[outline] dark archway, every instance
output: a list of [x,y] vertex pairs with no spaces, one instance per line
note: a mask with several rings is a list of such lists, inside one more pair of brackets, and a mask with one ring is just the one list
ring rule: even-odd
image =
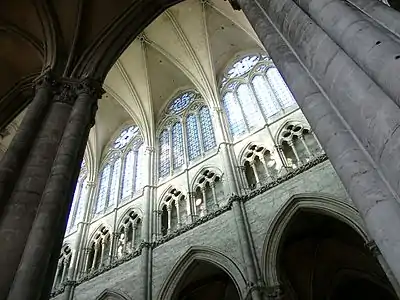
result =
[[278,276],[283,285],[285,300],[294,299],[302,300],[321,299],[333,300],[358,299],[372,299],[393,300],[398,299],[395,294],[384,272],[378,262],[364,245],[364,239],[348,225],[332,217],[304,209],[297,212],[292,218],[285,230],[278,250]]
[[217,266],[211,263],[199,260],[195,260],[186,271],[184,276],[182,277],[173,294],[172,300],[199,300],[203,299],[212,300],[239,300],[240,297],[234,282],[226,272]]

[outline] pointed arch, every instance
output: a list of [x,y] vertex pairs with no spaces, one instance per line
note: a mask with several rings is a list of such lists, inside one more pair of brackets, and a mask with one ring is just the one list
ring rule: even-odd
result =
[[168,276],[165,280],[156,298],[157,300],[171,299],[180,281],[193,263],[197,261],[202,261],[210,263],[216,266],[225,272],[231,279],[242,298],[245,298],[246,286],[246,282],[245,277],[238,263],[222,253],[207,247],[199,246],[192,246],[187,250],[175,264]]
[[86,241],[87,246],[89,246],[93,240],[94,236],[104,228],[111,232],[111,226],[110,226],[106,223],[102,223],[98,225],[88,236],[89,237]]
[[95,300],[130,300],[133,299],[126,294],[120,291],[113,290],[109,289],[105,289],[99,296],[97,296]]
[[356,209],[350,204],[341,200],[336,199],[330,195],[317,193],[304,193],[293,196],[285,202],[283,206],[278,211],[267,228],[268,228],[262,251],[261,263],[263,276],[267,286],[279,286],[279,280],[277,270],[278,253],[280,244],[285,230],[293,216],[298,212],[305,209],[317,212],[334,218],[348,225],[356,232],[367,242],[368,236],[363,226],[363,222]]
[[298,119],[294,119],[290,118],[291,119],[288,119],[278,127],[278,128],[274,135],[274,140],[278,145],[280,142],[280,137],[282,133],[288,125],[300,125],[304,127],[306,129],[310,131],[311,129],[310,125],[305,121],[303,120]]
[[175,189],[176,190],[180,191],[183,195],[187,195],[187,191],[183,185],[178,186],[170,184],[167,188],[163,190],[163,191],[158,198],[158,200],[157,205],[158,209],[162,209],[163,203],[168,194]]
[[119,228],[124,220],[131,212],[135,212],[138,216],[139,218],[143,218],[143,212],[140,208],[135,206],[130,206],[132,207],[127,208],[122,215],[118,218],[117,227],[118,228]]
[[200,176],[202,176],[203,173],[207,171],[212,171],[216,173],[221,179],[222,180],[224,176],[224,172],[218,167],[211,165],[206,165],[204,166],[196,172],[192,179],[191,188],[192,191],[194,191],[196,187],[196,184]]

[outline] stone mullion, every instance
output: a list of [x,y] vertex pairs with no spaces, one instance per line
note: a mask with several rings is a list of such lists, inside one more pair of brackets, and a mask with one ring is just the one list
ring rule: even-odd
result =
[[[70,223],[69,226],[70,227],[75,225],[76,216],[79,206],[80,198],[82,193],[83,187],[83,185],[84,181],[82,180],[80,181],[78,181],[78,186],[77,184],[78,192],[78,193],[76,197],[76,203],[74,203],[75,205],[72,209],[72,218]],[[76,193],[76,190],[75,191]]]
[[200,145],[201,156],[204,157],[205,155],[204,147],[203,136],[201,124],[200,119],[199,112],[196,112],[194,115],[196,119],[196,122],[198,129],[199,147]]
[[[272,0],[268,2],[257,0],[237,0],[262,42],[280,72],[284,77],[303,113],[314,130],[338,175],[353,201],[364,221],[368,231],[375,240],[392,269],[393,273],[397,280],[400,280],[400,267],[398,254],[396,250],[400,245],[400,237],[397,233],[400,229],[400,206],[398,202],[398,198],[389,187],[387,182],[377,170],[371,159],[361,147],[360,140],[356,139],[356,134],[351,131],[348,124],[343,122],[343,118],[335,108],[333,101],[315,82],[319,79],[312,76],[312,71],[307,69],[308,63],[317,53],[300,48],[311,45],[315,41],[326,43],[330,41],[323,37],[320,30],[311,30],[315,26],[305,14],[290,1],[286,1],[284,9],[276,10],[283,7],[278,0]],[[288,15],[301,25],[307,23],[307,31],[294,31],[290,35],[287,26],[283,26],[282,22],[287,19]],[[299,34],[309,34],[309,43],[299,43]],[[304,59],[304,53],[311,55],[306,62]],[[330,62],[326,53],[323,58],[326,62]],[[351,77],[356,77],[360,74],[351,72]],[[330,47],[321,49],[322,44],[316,50],[323,51]],[[339,78],[341,83],[348,78]],[[342,103],[350,104],[342,99]],[[380,100],[378,105],[383,106]],[[287,10],[292,11],[287,15]],[[338,59],[344,57],[339,55]],[[325,134],[332,131],[330,135]],[[326,63],[320,66],[325,67]],[[317,63],[314,67],[319,67]]]
[[[35,83],[36,87],[36,91],[32,101],[28,107],[25,115],[19,127],[6,152],[0,161],[0,200],[0,214],[8,201],[7,200],[11,194],[13,188],[17,182],[17,179],[20,174],[24,164],[33,153],[31,148],[34,147],[34,142],[37,135],[40,137],[41,124],[48,124],[45,117],[49,110],[52,97],[56,89],[55,84],[55,80],[50,72],[46,72],[39,77]],[[3,290],[0,287],[0,295]]]
[[63,264],[59,261],[57,265],[57,267],[53,283],[52,290],[56,290],[57,288],[57,280],[60,270],[61,264]]
[[249,80],[247,84],[252,92],[252,94],[251,96],[256,103],[258,108],[259,108],[260,112],[264,119],[264,125],[268,123],[268,118],[265,114],[260,103],[261,100],[258,98],[254,88],[253,83]]
[[240,99],[238,95],[238,87],[242,84],[246,84],[244,83],[240,83],[234,90],[232,93],[235,99],[235,100],[238,104],[240,108],[241,114],[242,114],[243,120],[246,126],[247,132],[248,134],[250,131],[250,127],[248,123],[247,117],[242,106],[242,102],[238,99]]
[[132,198],[135,193],[137,185],[136,181],[136,177],[138,170],[137,171],[138,157],[138,151],[136,148],[134,151],[134,159],[132,175],[133,176],[132,181],[132,188],[130,197]]
[[182,130],[183,148],[186,168],[190,167],[189,166],[190,161],[189,158],[189,146],[187,132],[187,125],[186,120],[187,122],[187,117],[183,118],[185,119],[182,119]]
[[115,160],[113,160],[112,163],[110,162],[107,163],[110,165],[110,169],[109,176],[108,185],[106,194],[106,198],[103,210],[102,214],[103,212],[104,214],[107,210],[109,206],[110,197],[111,193],[111,189],[113,178],[113,173],[115,165]]
[[[53,165],[48,175],[47,183],[41,198],[41,203],[32,226],[30,234],[8,299],[30,299],[34,300],[45,297],[42,290],[46,285],[47,269],[53,270],[52,255],[60,252],[65,225],[64,225],[72,199],[72,187],[76,184],[90,129],[94,122],[94,118],[97,107],[97,100],[102,92],[100,86],[96,83],[85,80],[76,85],[77,98],[71,112],[67,114],[68,122],[63,130],[63,136],[59,145],[54,145],[57,151]],[[54,230],[59,234],[54,234]]]
[[168,130],[169,144],[169,149],[170,165],[170,169],[169,176],[172,176],[174,171],[174,164],[173,149],[173,145],[172,130],[172,126],[169,126]]

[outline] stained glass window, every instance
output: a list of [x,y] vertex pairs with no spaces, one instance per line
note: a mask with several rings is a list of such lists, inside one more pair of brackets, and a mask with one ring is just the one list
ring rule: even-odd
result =
[[159,141],[160,149],[160,163],[159,176],[162,177],[169,175],[170,169],[170,155],[169,134],[168,130],[165,130],[161,133]]
[[78,202],[76,214],[73,226],[83,221],[84,213],[85,201],[88,201],[87,196],[88,191],[87,180],[86,180],[84,181],[83,181],[79,199]]
[[[207,152],[216,146],[216,141],[211,116],[208,108],[199,94],[195,91],[190,90],[182,92],[179,96],[172,99],[165,114],[165,119],[160,122],[164,126],[159,137],[160,156],[159,165],[159,178],[164,178],[176,170],[180,170],[183,165],[196,158],[201,156],[203,152]],[[175,122],[170,122],[172,117]]]
[[195,95],[194,94],[193,92],[185,92],[174,99],[169,107],[169,111],[175,113],[177,113],[181,111],[187,107],[193,100]]
[[114,163],[111,181],[110,192],[108,204],[108,207],[115,207],[117,203],[119,196],[118,198],[119,192],[119,184],[121,169],[121,158],[118,158]]
[[267,122],[270,117],[295,104],[295,101],[288,87],[268,56],[267,55],[248,55],[231,65],[225,73],[220,85],[222,96],[222,103],[225,110],[230,130],[233,137],[237,137],[250,131],[260,127]]
[[207,106],[203,106],[200,110],[199,112],[201,129],[203,144],[204,151],[208,151],[216,146],[216,142],[214,132],[213,126],[210,113],[208,108]]
[[226,112],[227,117],[229,126],[232,136],[236,137],[241,135],[245,133],[247,129],[246,130],[246,126],[243,114],[241,108],[234,95],[232,92],[227,92],[223,98],[223,106]]
[[122,194],[122,198],[125,198],[131,195],[133,188],[133,175],[135,163],[135,154],[134,149],[130,150],[126,156],[125,161],[125,165],[123,175]]
[[139,134],[139,128],[136,126],[132,126],[122,131],[118,138],[115,140],[114,144],[114,148],[116,148],[120,149],[125,147],[132,139],[134,137],[138,134]]
[[189,115],[186,120],[187,135],[188,141],[188,152],[189,160],[192,160],[199,156],[200,156],[201,152],[200,145],[199,136],[199,132],[197,124],[196,116],[192,115]]
[[135,191],[138,191],[143,188],[145,180],[146,173],[145,156],[145,147],[143,143],[139,148],[138,151],[138,156],[136,168],[135,188]]
[[173,125],[172,130],[172,137],[173,165],[173,169],[176,169],[183,165],[184,161],[183,139],[182,125],[179,121]]
[[95,211],[96,215],[104,210],[107,197],[108,190],[110,177],[110,169],[111,169],[109,164],[107,164],[104,168],[101,174],[99,190],[97,203]]
[[259,127],[264,121],[263,117],[260,110],[255,97],[253,97],[252,92],[248,84],[242,84],[238,87],[237,92],[238,98],[241,105],[244,109],[243,110],[248,125],[251,129]]
[[257,96],[257,98],[261,100],[260,103],[262,109],[265,116],[269,117],[277,113],[280,109],[279,104],[267,80],[263,76],[259,75],[258,75],[253,78],[252,83]]
[[270,68],[267,72],[267,77],[269,82],[280,102],[282,107],[285,108],[295,104],[295,100],[279,72],[276,68]]

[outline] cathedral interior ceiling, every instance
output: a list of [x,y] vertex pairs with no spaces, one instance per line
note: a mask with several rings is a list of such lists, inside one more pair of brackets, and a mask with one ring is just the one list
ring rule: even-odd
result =
[[[147,144],[152,144],[157,124],[167,103],[175,93],[183,89],[196,88],[209,103],[210,107],[214,107],[218,97],[218,79],[228,63],[237,54],[250,51],[260,51],[262,47],[250,25],[242,13],[232,10],[228,1],[212,0],[203,1],[197,0],[176,1],[166,0],[152,1],[154,6],[166,7],[178,3],[165,10],[130,43],[112,66],[104,82],[104,87],[107,93],[100,102],[95,126],[92,131],[89,141],[94,152],[100,153],[117,129],[127,122],[134,122],[140,127]],[[1,83],[0,94],[0,127],[11,121],[26,105],[26,96],[22,97],[18,92],[13,99],[9,95],[12,90],[19,90],[18,86],[24,78],[38,74],[47,66],[61,68],[66,76],[72,76],[73,68],[85,53],[118,18],[135,4],[149,6],[149,0],[122,0],[111,2],[96,0],[85,1],[77,0],[61,0],[54,2],[39,0],[34,1],[22,0],[15,1],[7,0],[0,3],[0,43]],[[31,77],[27,82],[31,92]]]

